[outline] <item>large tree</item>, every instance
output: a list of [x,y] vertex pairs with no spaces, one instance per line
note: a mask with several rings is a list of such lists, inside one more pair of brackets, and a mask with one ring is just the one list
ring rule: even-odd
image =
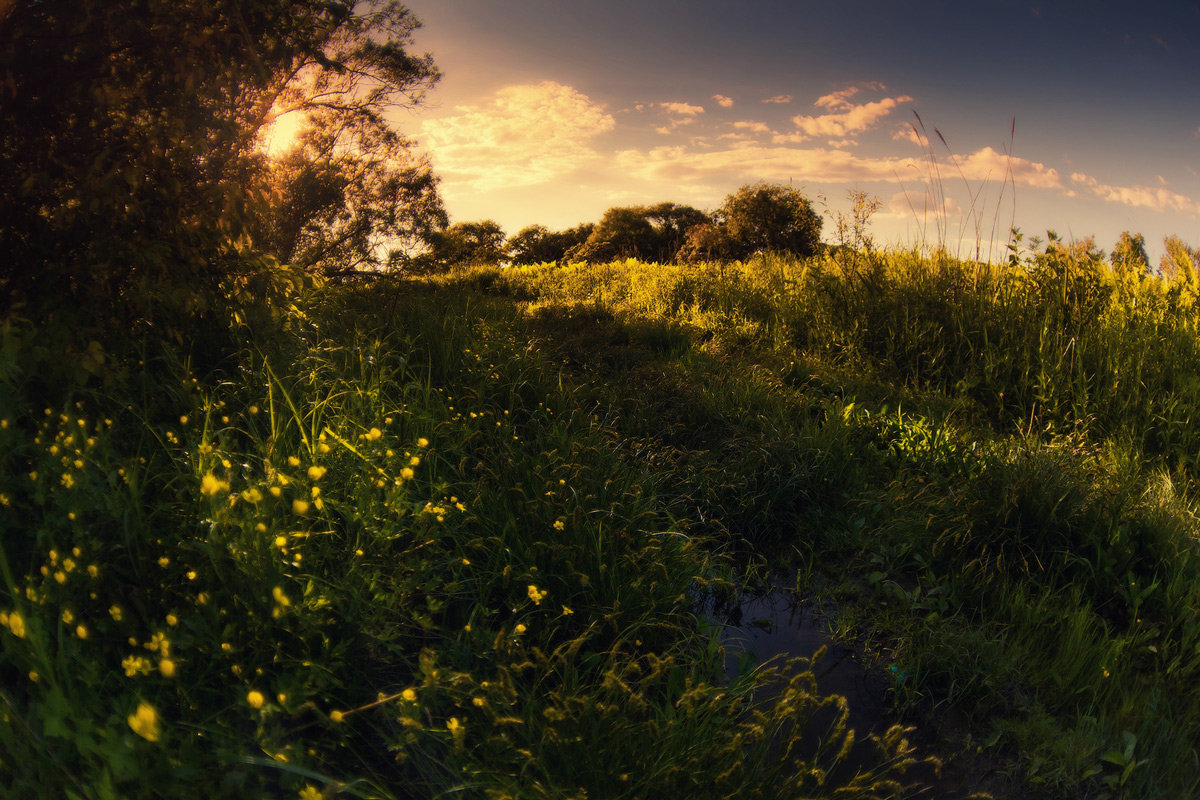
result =
[[385,113],[390,107],[415,103],[438,76],[430,58],[407,53],[416,21],[404,7],[378,0],[106,0],[17,0],[0,20],[0,305],[0,316],[15,310],[34,318],[91,307],[168,319],[192,310],[252,260],[244,257],[258,206],[267,199],[261,176],[266,160],[258,148],[260,133],[279,114],[295,110],[322,114],[322,124],[339,129],[344,148],[367,147],[375,136],[387,139]]
[[802,193],[786,185],[761,183],[742,187],[727,197],[717,215],[729,239],[734,242],[739,258],[758,252],[784,252],[806,257],[815,253],[819,244],[822,220]]
[[709,217],[695,208],[668,202],[651,206],[614,207],[607,210],[582,244],[567,253],[567,257],[592,262],[599,262],[622,258],[636,258],[648,261],[668,262],[673,260],[686,241],[687,233],[692,227],[709,221]]
[[551,231],[543,225],[529,225],[508,239],[505,246],[506,252],[513,265],[528,265],[542,263],[555,263],[563,261],[569,251],[586,241],[595,226],[590,223],[586,223],[561,231]]

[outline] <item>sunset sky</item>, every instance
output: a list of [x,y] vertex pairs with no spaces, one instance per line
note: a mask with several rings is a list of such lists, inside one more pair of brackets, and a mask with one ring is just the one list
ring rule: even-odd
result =
[[[1187,0],[1128,2],[910,2],[851,0],[824,3],[739,0],[411,0],[408,5],[426,26],[417,33],[416,50],[429,51],[445,74],[426,106],[395,120],[431,154],[452,221],[495,219],[511,234],[533,222],[557,229],[596,219],[610,206],[674,201],[712,210],[735,188],[754,181],[789,182],[832,212],[847,210],[847,190],[862,189],[884,202],[872,228],[877,238],[891,244],[939,243],[969,256],[979,235],[985,257],[995,230],[997,258],[1012,223],[1031,236],[1053,228],[1066,239],[1092,235],[1108,251],[1123,229],[1145,234],[1152,260],[1157,261],[1163,236],[1172,233],[1200,246],[1200,3]],[[936,154],[940,179],[929,166],[929,150]],[[919,139],[918,114],[932,143]]]

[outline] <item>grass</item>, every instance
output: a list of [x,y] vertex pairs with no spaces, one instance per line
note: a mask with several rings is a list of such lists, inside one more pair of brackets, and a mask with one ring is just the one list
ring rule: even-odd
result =
[[[735,578],[733,564],[663,488],[670,477],[634,459],[622,433],[504,300],[432,286],[380,284],[324,289],[297,297],[281,321],[202,373],[172,344],[148,340],[89,387],[49,400],[43,377],[21,364],[42,364],[33,330],[9,328],[1,402],[0,634],[0,783],[12,797],[395,797],[902,796],[915,758],[900,726],[879,740],[879,761],[831,779],[853,736],[838,714],[828,730],[809,722],[839,699],[818,696],[808,662],[796,661],[725,683],[715,633],[698,622],[699,599]],[[650,326],[635,340],[676,353],[684,341]],[[785,688],[766,703],[759,688],[781,681]]]
[[[998,267],[904,252],[679,267],[637,263],[468,269],[430,278],[302,288],[201,341],[247,343],[218,353],[145,337],[122,354],[84,349],[75,390],[54,386],[37,332],[8,323],[0,350],[0,713],[0,782],[14,797],[178,797],[902,797],[917,793],[922,758],[940,752],[952,772],[1000,763],[1002,796],[1173,798],[1194,794],[1200,781],[1197,507],[1198,308],[1190,283],[1116,273],[1092,257],[1051,247]],[[853,767],[843,699],[818,694],[810,661],[784,662],[726,681],[717,636],[699,612],[705,598],[772,570],[835,607],[837,635],[860,643],[892,677],[895,713],[933,748],[918,750],[900,725],[878,738],[876,761]]]
[[[1195,470],[1196,304],[1187,281],[1132,276],[1052,245],[1042,252],[1018,253],[1001,268],[898,251],[845,261],[829,258],[797,262],[767,258],[722,269],[635,264],[476,270],[453,280],[524,302],[535,330],[557,336],[570,364],[594,381],[596,401],[675,478],[675,497],[717,541],[736,543],[773,566],[798,568],[802,584],[837,600],[847,634],[862,637],[904,675],[896,700],[912,719],[935,728],[958,719],[947,752],[977,750],[1003,758],[1021,791],[1051,796],[1176,797],[1194,794],[1200,777],[1195,685],[1197,580]],[[646,346],[646,329],[672,334],[670,347]],[[621,348],[634,354],[624,361],[609,352]]]

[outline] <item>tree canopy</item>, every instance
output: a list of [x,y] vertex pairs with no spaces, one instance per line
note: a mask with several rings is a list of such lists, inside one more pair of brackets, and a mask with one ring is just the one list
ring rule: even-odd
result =
[[[165,318],[194,312],[225,283],[254,264],[254,239],[283,257],[317,258],[341,247],[334,264],[352,263],[366,251],[361,234],[365,218],[391,225],[390,213],[407,192],[432,204],[435,186],[422,164],[391,159],[404,145],[383,116],[388,109],[417,102],[439,76],[430,57],[407,52],[417,20],[396,2],[344,0],[177,0],[173,2],[17,0],[0,20],[0,247],[0,312],[47,313],[54,307],[74,313],[107,300],[121,300],[104,311]],[[262,132],[279,114],[298,110],[312,115],[320,130],[274,179],[263,179],[267,159],[257,146]],[[389,167],[359,198],[335,195],[350,189],[356,176],[381,158]],[[329,219],[329,229],[317,237],[313,222]]]
[[759,183],[744,186],[727,197],[717,216],[727,236],[733,243],[735,257],[745,257],[756,252],[786,252],[801,256],[814,255],[819,244],[822,220],[802,193],[790,187],[778,184]]

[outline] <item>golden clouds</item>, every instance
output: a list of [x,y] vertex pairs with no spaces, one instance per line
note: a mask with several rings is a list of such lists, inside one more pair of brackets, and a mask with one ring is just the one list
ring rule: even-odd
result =
[[499,90],[488,104],[456,107],[458,115],[425,121],[422,126],[423,142],[430,152],[436,167],[449,183],[461,183],[476,191],[540,184],[569,173],[598,157],[590,143],[596,137],[613,129],[616,121],[604,109],[573,88],[549,80],[537,84],[512,86]]

